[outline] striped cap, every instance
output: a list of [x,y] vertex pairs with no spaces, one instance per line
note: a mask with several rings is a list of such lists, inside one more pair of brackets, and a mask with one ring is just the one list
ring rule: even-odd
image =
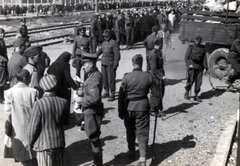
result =
[[41,79],[39,84],[40,86],[45,92],[48,91],[52,90],[57,84],[57,80],[55,76],[51,74],[47,75],[46,75],[41,78],[43,79]]

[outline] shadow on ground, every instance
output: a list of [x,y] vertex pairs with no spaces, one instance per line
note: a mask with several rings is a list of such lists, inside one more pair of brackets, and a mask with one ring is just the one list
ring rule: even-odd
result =
[[[172,141],[161,144],[156,143],[155,145],[154,143],[154,159],[151,163],[151,166],[156,166],[158,165],[167,158],[172,155],[176,152],[183,148],[194,148],[196,144],[196,142],[192,140],[195,137],[192,135],[188,136],[188,135],[181,140]],[[139,156],[139,151],[136,151],[136,155],[135,158],[131,157],[128,156],[127,153],[121,153],[116,156],[115,157],[114,159],[106,163],[104,163],[104,166],[124,166],[129,165],[134,162],[138,160]],[[148,149],[147,155],[147,159],[148,159],[152,158],[153,154],[152,147],[151,145]]]
[[211,90],[201,93],[200,98],[203,99],[209,99],[213,97],[217,97],[222,95],[225,91],[221,90]]
[[[85,163],[92,161],[92,155],[91,146],[88,140],[86,139],[74,143],[65,148],[65,157],[66,165],[71,166],[78,166]],[[102,137],[101,142],[103,147],[105,144],[104,142],[108,140],[112,140],[118,138],[115,136],[107,136],[103,138]],[[85,132],[81,133],[84,134],[85,134]]]

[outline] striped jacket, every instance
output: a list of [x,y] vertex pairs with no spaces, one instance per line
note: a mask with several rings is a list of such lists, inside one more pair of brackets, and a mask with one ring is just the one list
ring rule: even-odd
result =
[[49,149],[57,148],[66,146],[65,145],[65,139],[63,126],[67,116],[66,117],[68,110],[69,112],[69,105],[68,101],[62,98],[58,97],[54,94],[44,94],[44,96],[39,100],[35,102],[33,107],[32,112],[29,129],[29,145],[36,151],[41,151]]

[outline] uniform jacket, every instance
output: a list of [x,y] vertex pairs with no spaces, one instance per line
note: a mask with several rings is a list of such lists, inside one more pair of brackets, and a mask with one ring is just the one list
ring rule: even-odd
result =
[[37,71],[40,77],[42,77],[44,75],[45,69],[46,68],[50,65],[51,60],[47,54],[43,51],[41,51],[38,57],[38,62],[36,66],[37,66]]
[[90,40],[88,36],[87,35],[82,37],[80,36],[76,36],[75,40],[74,41],[72,54],[73,56],[77,55],[81,55],[81,52],[82,50],[89,53],[90,51]]
[[[144,72],[140,69],[133,69],[132,73],[125,74],[122,80],[122,81],[119,92],[118,107],[119,115],[124,114],[124,111],[128,110],[129,111],[149,111],[150,107],[149,106],[149,101],[147,96],[149,92],[149,89],[153,87],[154,85],[153,79],[150,73]],[[127,101],[128,99],[128,104],[126,108],[124,108],[124,104],[123,103]]]
[[[194,45],[189,45],[189,46],[185,55],[185,59],[186,65],[188,68],[192,64],[194,69],[198,69],[203,70],[205,68],[207,69],[208,68],[207,65],[207,57],[205,56],[206,50],[204,45],[197,46],[196,44],[192,44]],[[193,57],[194,55],[192,54],[200,55],[198,56],[202,57],[200,61],[193,60],[192,56]]]
[[228,58],[228,59],[232,65],[233,68],[238,72],[240,72],[240,66],[239,64],[240,60],[239,62],[240,58],[240,40],[239,38],[237,39],[233,42],[231,47],[229,51]]
[[28,143],[28,129],[31,116],[32,108],[35,101],[37,100],[38,94],[37,90],[29,87],[25,84],[20,82],[13,87],[5,91],[5,111],[7,112],[7,116],[11,115],[10,122],[11,120],[12,126],[12,145],[13,155],[12,157],[19,161],[22,161],[29,160],[29,154],[25,147]]
[[102,100],[101,94],[102,90],[102,83],[103,85],[102,78],[102,74],[97,70],[91,73],[88,77],[84,83],[83,87],[83,91],[84,95],[82,99],[82,105],[84,108],[84,113],[87,114],[97,114],[102,115],[103,112],[102,111],[100,107]]
[[12,56],[9,61],[8,64],[8,70],[10,77],[15,77],[18,71],[18,70],[23,69],[23,68],[28,62],[28,61],[27,57],[20,55],[20,53],[18,52],[14,52],[13,51]]
[[125,33],[125,26],[124,28],[125,24],[124,26],[125,22],[124,19],[117,19],[114,21],[113,30],[115,32],[117,32],[122,34]]
[[57,148],[66,146],[65,145],[65,138],[63,126],[66,120],[67,114],[69,110],[69,104],[67,100],[56,96],[55,94],[47,94],[45,93],[43,97],[39,100],[35,102],[33,107],[32,110],[31,119],[29,125],[29,145],[36,151],[44,151],[42,150]]
[[150,52],[149,56],[150,66],[150,70],[153,74],[155,76],[160,80],[161,79],[165,76],[165,73],[163,65],[164,65],[163,59],[161,53],[161,51],[159,50],[154,49]]
[[101,64],[102,62],[102,65],[110,66],[114,66],[118,67],[118,65],[120,58],[120,54],[119,47],[115,40],[112,40],[112,38],[109,42],[105,41],[102,43],[101,47],[96,54],[97,56],[101,56],[99,55],[103,54]]
[[125,30],[129,29],[133,29],[134,25],[134,20],[132,16],[127,16],[125,20]]
[[157,37],[154,35],[152,34],[148,36],[143,42],[144,46],[145,46],[146,50],[152,50],[154,47],[154,41]]
[[20,25],[22,26],[18,29],[17,33],[20,33],[24,39],[25,38],[28,36],[28,30],[26,25]]

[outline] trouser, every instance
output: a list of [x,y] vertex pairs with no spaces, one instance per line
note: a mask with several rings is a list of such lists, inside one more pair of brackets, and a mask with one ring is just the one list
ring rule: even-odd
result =
[[1,87],[0,88],[0,102],[4,100],[4,86],[3,86]]
[[134,30],[132,29],[126,29],[126,45],[129,46],[133,46],[134,38]]
[[85,114],[84,118],[85,124],[85,131],[88,138],[91,144],[93,156],[94,162],[94,164],[98,166],[102,166],[102,148],[101,143],[99,138],[101,133],[101,125],[102,117],[95,114]]
[[50,149],[38,152],[37,153],[38,166],[63,166],[64,164],[64,154],[65,148],[63,147],[59,148]]
[[98,45],[98,36],[93,36],[92,39],[92,53],[95,53]]
[[146,71],[150,71],[151,67],[150,69],[150,64],[149,55],[152,50],[148,49],[146,51],[146,63],[147,67],[146,65]]
[[195,93],[199,93],[200,91],[201,86],[202,84],[203,70],[201,69],[189,69],[188,71],[188,75],[187,82],[185,88],[187,92],[188,90],[188,93],[195,82],[195,87],[194,91]]
[[149,137],[149,119],[150,121],[149,111],[128,111],[125,116],[124,119],[124,123],[126,128],[128,147],[129,151],[135,151],[135,139],[137,136],[139,147],[140,157],[146,157],[146,154]]
[[80,72],[81,74],[82,63],[82,59],[81,61],[82,56],[80,55],[76,55],[75,59],[76,57],[76,75],[80,77],[81,77]]
[[108,66],[102,65],[102,70],[101,68],[103,79],[103,88],[106,89],[104,90],[108,92],[110,88],[111,93],[114,93],[116,88],[115,82],[116,74],[116,70],[113,69],[113,66]]
[[32,159],[27,161],[21,161],[21,164],[24,166],[38,166],[38,163],[37,158]]
[[117,44],[118,42],[119,47],[122,41],[122,37],[123,37],[121,33],[117,32],[115,32],[116,40]]

